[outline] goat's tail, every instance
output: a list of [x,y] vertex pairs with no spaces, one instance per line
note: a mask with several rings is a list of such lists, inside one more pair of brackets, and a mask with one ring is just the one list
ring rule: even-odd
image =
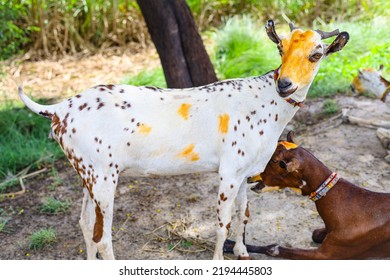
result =
[[22,86],[18,86],[18,92],[19,96],[22,101],[29,109],[35,113],[51,119],[54,114],[56,110],[54,109],[58,106],[56,105],[42,105],[35,102],[31,100],[28,96],[24,94]]

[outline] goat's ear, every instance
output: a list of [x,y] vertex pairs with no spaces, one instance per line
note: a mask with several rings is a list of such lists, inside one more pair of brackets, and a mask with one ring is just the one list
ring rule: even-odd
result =
[[331,44],[326,48],[325,53],[326,55],[330,55],[331,54],[339,51],[342,50],[347,43],[349,39],[349,34],[346,32],[341,32]]
[[290,161],[286,161],[282,160],[279,161],[279,166],[289,172],[293,172],[298,170],[300,168],[300,164],[298,160],[294,158],[293,157]]
[[384,68],[384,66],[382,63],[379,67],[379,72],[381,75]]
[[295,144],[295,132],[293,131],[289,131],[287,135],[287,141]]

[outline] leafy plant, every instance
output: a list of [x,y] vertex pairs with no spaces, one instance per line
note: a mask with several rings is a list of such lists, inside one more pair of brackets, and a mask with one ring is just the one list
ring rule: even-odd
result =
[[21,23],[22,21],[22,17],[26,15],[26,11],[25,6],[20,3],[13,3],[18,1],[7,1],[1,0],[0,3],[0,60],[7,59],[14,55],[19,53],[22,49],[30,40],[28,32],[32,27],[27,29],[24,29]]

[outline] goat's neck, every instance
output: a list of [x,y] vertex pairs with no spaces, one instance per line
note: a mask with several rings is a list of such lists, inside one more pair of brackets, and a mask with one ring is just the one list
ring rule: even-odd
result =
[[[340,180],[328,191],[326,195],[315,202],[317,210],[325,223],[327,229],[330,230],[337,226],[338,219],[333,219],[336,213],[345,211],[345,200],[348,196],[347,193],[355,186],[340,177]],[[306,182],[306,186],[302,192],[303,195],[308,195],[312,192],[316,191],[319,186],[332,174],[332,171],[328,168],[319,160],[310,153],[305,150],[305,165],[302,171],[303,173],[303,178]]]

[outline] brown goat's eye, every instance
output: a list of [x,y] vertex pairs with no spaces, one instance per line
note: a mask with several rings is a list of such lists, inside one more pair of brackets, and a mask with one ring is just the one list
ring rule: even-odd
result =
[[322,53],[316,53],[312,55],[309,57],[309,60],[312,62],[316,62],[322,57]]
[[281,161],[283,160],[279,161],[279,165],[282,169],[286,169],[287,168],[287,164],[283,161]]

